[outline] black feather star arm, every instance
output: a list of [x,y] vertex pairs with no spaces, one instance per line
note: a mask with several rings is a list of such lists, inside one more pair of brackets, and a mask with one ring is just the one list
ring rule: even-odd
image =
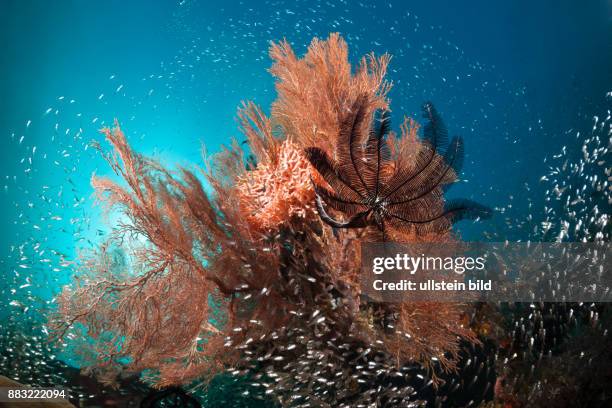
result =
[[422,105],[422,115],[427,121],[425,125],[423,134],[424,138],[423,141],[431,145],[434,151],[439,151],[445,148],[448,142],[448,132],[445,124],[438,112],[432,103],[428,101]]
[[346,215],[351,216],[358,212],[362,212],[366,210],[366,206],[354,201],[347,200],[342,196],[335,193],[322,186],[313,183],[315,191],[316,196],[323,200],[329,206],[335,210],[342,212]]
[[464,219],[470,219],[474,220],[483,219],[487,219],[492,218],[493,212],[489,207],[468,199],[454,199],[446,202],[444,212],[443,214],[454,223]]
[[390,194],[385,197],[389,199],[389,205],[395,205],[407,203],[411,201],[415,201],[431,193],[436,189],[453,184],[456,180],[456,176],[462,165],[464,153],[463,140],[455,136],[441,160],[425,169],[401,188]]
[[362,145],[364,141],[363,129],[367,114],[367,106],[368,102],[366,96],[360,96],[351,107],[340,119],[340,129],[337,141],[336,149],[337,163],[338,169],[346,178],[350,182],[353,189],[359,191],[360,195],[364,197],[370,197],[370,191],[367,186],[364,179],[365,165],[363,161],[363,152]]
[[347,221],[340,221],[336,220],[330,216],[324,208],[321,196],[317,194],[315,199],[316,201],[316,207],[320,217],[325,222],[329,225],[335,228],[362,228],[367,226],[367,217],[371,211],[369,210],[364,211],[355,215]]
[[401,190],[410,190],[415,185],[421,184],[423,179],[426,179],[427,172],[431,171],[431,166],[436,166],[437,162],[436,158],[447,149],[448,141],[448,131],[441,117],[434,106],[431,102],[426,102],[422,107],[422,115],[427,121],[423,129],[423,137],[421,141],[421,145],[416,157],[414,167],[408,168],[401,166],[396,169],[396,173],[393,179],[388,184],[384,190],[385,198],[390,196]]
[[356,202],[366,198],[360,191],[353,186],[354,183],[349,176],[342,171],[328,156],[325,152],[318,148],[313,147],[305,149],[305,156],[310,163],[337,194],[347,201]]
[[390,162],[391,158],[391,153],[385,139],[391,129],[390,111],[386,110],[379,114],[377,113],[374,120],[375,126],[372,127],[364,149],[364,156],[363,161],[366,163],[364,167],[366,184],[373,197],[377,197],[381,191],[381,172],[385,164]]

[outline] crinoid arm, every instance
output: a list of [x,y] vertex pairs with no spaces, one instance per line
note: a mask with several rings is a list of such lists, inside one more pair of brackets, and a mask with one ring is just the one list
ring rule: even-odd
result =
[[322,186],[318,185],[313,180],[313,187],[317,197],[324,202],[330,207],[337,211],[340,211],[344,213],[349,217],[366,210],[366,206],[360,203],[342,197]]
[[492,217],[493,211],[488,207],[477,202],[467,199],[455,199],[447,201],[445,208],[443,215],[454,223],[464,219],[478,220],[479,219],[488,219]]
[[335,192],[340,196],[344,197],[348,200],[356,202],[365,199],[365,196],[357,188],[353,187],[353,184],[349,176],[343,172],[335,162],[333,162],[325,152],[319,148],[315,147],[311,147],[304,150],[304,152],[306,157],[311,164]]
[[340,221],[336,220],[330,216],[327,212],[324,207],[322,198],[317,193],[316,198],[316,207],[319,214],[322,220],[329,225],[335,228],[362,228],[367,226],[367,217],[370,212],[370,209],[356,214],[347,221]]
[[364,149],[364,159],[365,165],[363,170],[365,181],[373,197],[379,197],[382,189],[382,180],[383,174],[391,162],[391,153],[385,139],[391,129],[391,122],[390,113],[387,109],[383,111],[378,111],[374,117],[375,126],[372,127]]
[[365,175],[367,164],[364,159],[363,150],[364,137],[363,128],[367,114],[367,97],[361,94],[356,100],[349,111],[342,120],[340,126],[340,131],[336,148],[336,154],[339,158],[339,162],[340,168],[344,170],[349,177],[354,188],[362,191],[362,196],[370,198],[372,190],[365,180]]
[[428,121],[423,128],[423,135],[413,166],[398,166],[393,178],[385,187],[383,191],[386,198],[393,196],[398,197],[404,196],[406,192],[414,191],[415,187],[422,187],[424,182],[431,181],[429,175],[433,173],[439,172],[439,168],[444,165],[441,155],[452,151],[452,146],[448,149],[448,131],[439,113],[431,102],[426,102],[422,107],[423,117]]
[[456,222],[466,219],[478,220],[481,219],[487,219],[492,216],[492,212],[489,208],[474,201],[465,199],[455,199],[447,202],[441,212],[433,215],[426,215],[421,211],[401,210],[389,211],[390,224],[400,230],[404,230],[414,227],[417,231],[425,233],[442,233],[449,229]]
[[398,205],[420,200],[425,197],[434,193],[438,189],[444,189],[454,183],[457,179],[456,175],[462,167],[464,154],[464,146],[463,139],[459,137],[454,137],[442,158],[437,160],[436,164],[431,164],[419,174],[415,175],[412,180],[393,192],[384,197],[389,200],[389,205]]

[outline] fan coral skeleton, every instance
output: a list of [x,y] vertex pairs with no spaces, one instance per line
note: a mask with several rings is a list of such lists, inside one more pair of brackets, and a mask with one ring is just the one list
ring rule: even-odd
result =
[[[128,217],[98,253],[84,254],[76,282],[61,293],[53,328],[58,339],[83,331],[89,340],[83,347],[94,350],[88,363],[98,375],[110,378],[122,372],[144,372],[156,386],[206,381],[222,371],[255,379],[253,384],[285,406],[327,406],[350,407],[363,405],[405,406],[415,398],[416,373],[430,374],[434,380],[440,372],[453,372],[459,362],[462,342],[475,344],[479,341],[468,325],[469,306],[452,303],[376,303],[360,295],[360,243],[373,237],[362,229],[336,229],[321,220],[315,210],[315,194],[325,198],[341,192],[314,156],[330,156],[329,163],[342,163],[342,152],[349,152],[345,130],[348,111],[357,106],[359,135],[370,134],[377,110],[388,110],[389,83],[384,80],[389,57],[366,56],[352,73],[346,44],[336,33],[324,41],[314,39],[304,58],[297,58],[286,41],[272,46],[271,54],[278,95],[269,118],[254,104],[246,103],[238,113],[250,151],[235,143],[207,161],[207,168],[201,173],[181,168],[174,172],[132,150],[119,127],[103,130],[115,153],[106,156],[113,170],[124,180],[124,185],[95,176],[92,182],[100,200]],[[383,155],[396,158],[381,168],[380,179],[395,180],[383,189],[394,200],[393,189],[404,190],[390,174],[420,167],[423,157],[433,156],[437,170],[446,160],[417,139],[418,124],[406,118],[400,135],[388,134],[385,119],[377,132],[387,137]],[[449,222],[440,227],[421,231],[409,228],[394,228],[390,237],[399,241],[454,241]],[[409,186],[428,190],[430,173],[420,171]],[[434,210],[445,208],[441,189],[436,185],[436,192],[426,202]],[[125,253],[126,262],[118,264],[109,261],[114,247]],[[212,194],[205,193],[201,177],[212,187]],[[255,163],[245,160],[252,153]],[[326,182],[335,190],[324,190]],[[414,365],[427,369],[414,371]]]

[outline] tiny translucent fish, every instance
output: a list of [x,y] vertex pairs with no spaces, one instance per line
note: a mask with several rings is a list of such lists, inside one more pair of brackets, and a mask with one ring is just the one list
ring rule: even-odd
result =
[[10,306],[19,307],[23,307],[24,305],[20,302],[16,300],[14,300],[9,303]]

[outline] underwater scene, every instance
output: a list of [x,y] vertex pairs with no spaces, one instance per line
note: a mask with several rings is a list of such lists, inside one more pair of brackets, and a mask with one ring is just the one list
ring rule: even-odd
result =
[[466,407],[497,408],[612,407],[612,256],[610,252],[612,187],[612,1],[406,1],[298,0],[32,1],[1,0],[0,35],[3,53],[0,108],[2,223],[0,242],[0,407],[333,407]]

